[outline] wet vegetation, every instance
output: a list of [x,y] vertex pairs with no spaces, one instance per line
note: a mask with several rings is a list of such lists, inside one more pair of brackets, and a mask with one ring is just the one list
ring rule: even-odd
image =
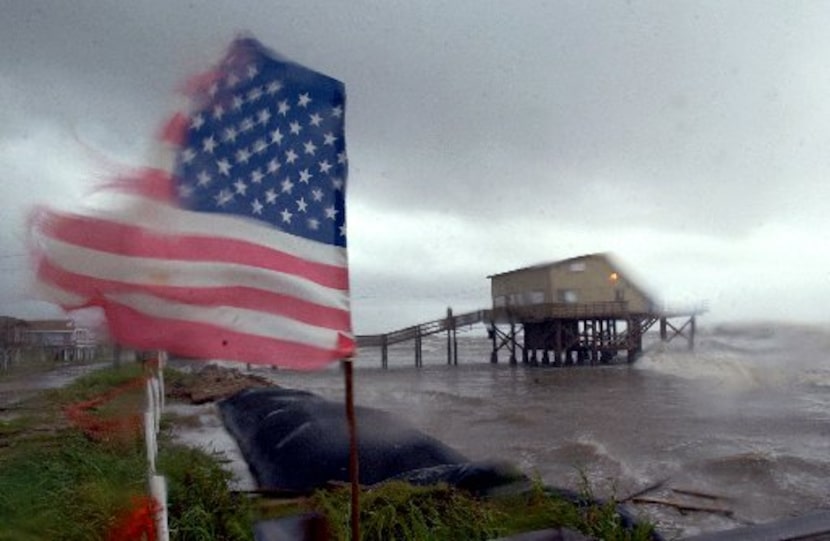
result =
[[[109,539],[128,518],[147,491],[147,462],[143,437],[134,423],[111,422],[144,410],[144,386],[124,386],[142,375],[141,366],[132,364],[121,368],[95,371],[63,389],[42,392],[6,409],[0,423],[0,541]],[[232,495],[228,488],[230,477],[220,458],[205,452],[171,444],[168,438],[162,437],[158,469],[167,477],[169,497],[169,522],[172,540],[250,539],[252,519],[247,501]],[[127,388],[124,393],[92,410],[100,426],[115,429],[104,438],[94,437],[66,419],[66,409],[117,388]]]
[[[364,541],[399,540],[486,540],[517,533],[550,528],[568,528],[598,539],[627,541],[650,540],[653,532],[652,526],[644,523],[632,528],[626,526],[617,512],[615,502],[595,503],[588,490],[579,497],[583,504],[578,504],[550,492],[537,482],[528,491],[481,500],[447,486],[416,487],[400,482],[391,482],[361,492],[361,536]],[[348,486],[338,490],[317,492],[308,503],[308,508],[322,514],[327,520],[331,537],[338,540],[350,540],[349,524],[350,492]]]

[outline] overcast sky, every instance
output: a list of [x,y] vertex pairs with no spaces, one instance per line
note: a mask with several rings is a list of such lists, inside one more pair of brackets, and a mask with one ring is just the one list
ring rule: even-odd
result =
[[345,82],[348,98],[346,124],[350,169],[347,203],[355,332],[379,332],[440,317],[450,304],[457,312],[489,305],[489,274],[596,251],[612,251],[651,289],[673,302],[708,301],[711,311],[702,322],[763,319],[830,322],[830,63],[830,2],[782,1],[447,1],[357,1],[109,2],[13,0],[2,4],[0,22],[0,221],[0,315],[51,316],[59,312],[27,297],[29,273],[24,247],[26,213],[36,202],[71,201],[122,167],[147,160],[162,122],[180,105],[174,91],[189,76],[210,67],[239,32],[248,32],[281,54]]

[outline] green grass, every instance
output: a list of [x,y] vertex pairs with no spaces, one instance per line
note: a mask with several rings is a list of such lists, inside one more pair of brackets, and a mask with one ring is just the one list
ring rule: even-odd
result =
[[160,455],[158,469],[167,477],[169,504],[169,526],[171,538],[183,541],[244,540],[252,538],[254,516],[251,504],[245,496],[232,493],[227,487],[233,476],[223,468],[223,460],[221,456],[184,446],[167,444]]
[[[580,506],[548,492],[537,482],[528,492],[479,500],[445,485],[417,488],[402,482],[390,482],[360,493],[360,517],[361,537],[363,541],[399,540],[404,541],[482,540],[540,529],[566,527],[606,541],[648,541],[654,528],[648,524],[641,525],[632,530],[623,527],[614,502]],[[326,516],[333,538],[342,541],[350,540],[350,489],[346,487],[332,491],[319,491],[308,501],[307,508]],[[585,493],[585,501],[592,501],[591,494]]]
[[[394,540],[409,541],[432,540],[484,540],[495,537],[494,518],[490,508],[447,486],[417,487],[401,482],[389,482],[371,490],[363,490],[360,497],[360,523],[362,540]],[[338,490],[317,492],[309,502],[310,508],[324,515],[327,519],[333,538],[340,540],[350,539],[350,489],[346,487]]]
[[[92,398],[142,375],[141,366],[126,365],[118,369],[106,369],[84,376],[66,388],[44,392],[19,405],[19,415],[0,424],[0,541],[52,540],[82,541],[107,539],[107,534],[130,508],[134,498],[146,493],[147,467],[143,438],[135,437],[130,440],[92,441],[66,422],[62,411],[65,406]],[[223,540],[250,539],[252,530],[250,507],[245,499],[233,496],[226,485],[230,478],[218,457],[201,451],[169,443],[169,438],[161,438],[158,471],[168,478],[169,523],[173,540]],[[143,403],[145,390],[141,385],[111,403],[93,411],[106,417],[116,416]]]
[[3,527],[0,539],[55,539],[76,540],[99,539],[113,525],[115,517],[124,511],[131,497],[142,493],[145,481],[146,461],[138,450],[115,452],[90,441],[77,431],[66,429],[58,432],[50,440],[30,441],[0,455],[0,523]]

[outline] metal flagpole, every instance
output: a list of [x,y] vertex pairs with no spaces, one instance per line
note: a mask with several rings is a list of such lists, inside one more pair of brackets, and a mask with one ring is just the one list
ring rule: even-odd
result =
[[359,514],[360,516],[359,497],[359,469],[357,439],[357,432],[354,407],[353,386],[353,363],[351,359],[342,360],[342,365],[344,370],[346,397],[346,414],[349,432],[349,443],[350,447],[349,460],[350,481],[351,489],[351,539],[354,541],[359,541],[360,537]]

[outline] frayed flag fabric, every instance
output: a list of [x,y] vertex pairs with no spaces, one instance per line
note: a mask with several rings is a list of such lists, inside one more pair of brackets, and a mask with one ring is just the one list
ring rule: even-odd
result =
[[345,209],[347,167],[344,127],[345,90],[341,82],[274,55],[252,38],[234,41],[222,63],[189,86],[190,112],[173,117],[163,136],[176,150],[170,167],[149,169],[101,187],[94,203],[70,212],[46,208],[35,209],[30,229],[42,296],[69,309],[98,306],[104,310],[111,335],[120,343],[138,349],[160,349],[185,357],[230,360],[300,369],[316,369],[353,355],[355,347],[350,318]]

